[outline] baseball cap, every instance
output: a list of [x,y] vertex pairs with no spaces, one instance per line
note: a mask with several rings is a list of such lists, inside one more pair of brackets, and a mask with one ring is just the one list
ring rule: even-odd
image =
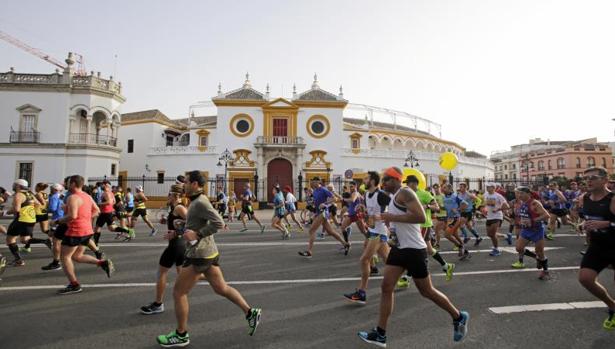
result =
[[137,185],[135,188],[135,190],[139,191],[143,191],[143,187],[141,185]]
[[488,182],[487,184],[486,182],[486,187],[496,187],[496,184],[492,182]]
[[419,183],[419,181],[417,177],[413,175],[410,175],[406,177],[405,181],[402,182],[404,183]]
[[57,191],[63,191],[64,189],[63,185],[58,183],[56,183],[52,185],[51,188]]
[[20,185],[21,186],[25,188],[29,187],[28,183],[29,182],[23,179],[18,179],[16,180],[15,180],[14,184]]

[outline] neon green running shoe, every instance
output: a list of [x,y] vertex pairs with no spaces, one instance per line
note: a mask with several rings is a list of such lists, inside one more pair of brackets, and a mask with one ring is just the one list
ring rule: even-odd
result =
[[24,253],[31,253],[32,250],[30,246],[29,248],[24,247],[20,247],[19,250],[19,252]]
[[406,276],[402,276],[397,282],[396,286],[398,287],[396,288],[408,288],[409,286],[409,278]]
[[451,281],[453,276],[453,273],[455,269],[455,264],[451,263],[447,263],[446,269],[445,272],[446,273],[445,278],[446,281]]
[[455,245],[453,248],[453,251],[458,251],[459,249],[459,247]]
[[525,267],[524,263],[520,262],[521,261],[518,261],[514,262],[511,266],[513,267],[511,268],[518,269],[524,269]]
[[603,328],[607,330],[614,330],[615,328],[615,311],[611,311],[610,309],[609,313],[609,317],[603,322]]
[[554,239],[554,235],[552,231],[548,231],[545,237],[548,240],[552,240]]
[[190,342],[189,338],[189,334],[187,333],[183,336],[178,335],[176,330],[175,330],[167,335],[160,335],[157,337],[157,341],[160,346],[164,348],[176,348],[188,346]]

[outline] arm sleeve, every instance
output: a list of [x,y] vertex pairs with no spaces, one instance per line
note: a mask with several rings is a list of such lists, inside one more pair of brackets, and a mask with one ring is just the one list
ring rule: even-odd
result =
[[214,209],[209,200],[199,204],[198,210],[203,213],[203,219],[207,219],[207,224],[203,227],[197,231],[197,235],[202,238],[215,234],[220,229],[224,228],[224,223],[223,219],[218,212]]

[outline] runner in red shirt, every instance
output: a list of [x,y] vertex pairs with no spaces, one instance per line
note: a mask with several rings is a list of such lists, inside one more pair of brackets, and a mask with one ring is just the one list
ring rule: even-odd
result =
[[73,262],[94,264],[100,267],[109,276],[114,271],[113,262],[109,259],[97,259],[91,256],[84,254],[84,250],[93,234],[92,225],[92,217],[99,215],[99,210],[90,195],[83,192],[82,188],[84,181],[83,177],[78,175],[74,175],[69,178],[69,189],[71,193],[67,203],[66,215],[58,221],[61,223],[66,223],[68,228],[62,241],[61,252],[61,258],[65,273],[70,283],[65,288],[58,291],[59,294],[68,294],[81,292],[82,289],[76,277]]

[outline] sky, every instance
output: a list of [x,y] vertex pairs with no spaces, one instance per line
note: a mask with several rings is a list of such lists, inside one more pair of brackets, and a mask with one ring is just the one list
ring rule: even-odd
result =
[[[316,72],[322,89],[336,93],[342,84],[345,98],[351,102],[398,109],[442,124],[442,137],[486,155],[538,137],[553,140],[573,140],[596,137],[601,141],[614,141],[615,119],[615,1],[521,0],[433,0],[369,1],[365,0],[257,1],[47,1],[5,0],[0,15],[0,29],[62,61],[69,50],[84,55],[87,71],[98,71],[122,82],[127,101],[122,108],[123,113],[157,108],[172,118],[187,117],[189,105],[215,97],[219,81],[224,91],[241,87],[248,71],[254,88],[263,91],[269,82],[272,96],[291,97],[294,82],[299,92],[309,89]],[[51,73],[55,67],[0,40],[0,72],[13,67],[18,72]]]

